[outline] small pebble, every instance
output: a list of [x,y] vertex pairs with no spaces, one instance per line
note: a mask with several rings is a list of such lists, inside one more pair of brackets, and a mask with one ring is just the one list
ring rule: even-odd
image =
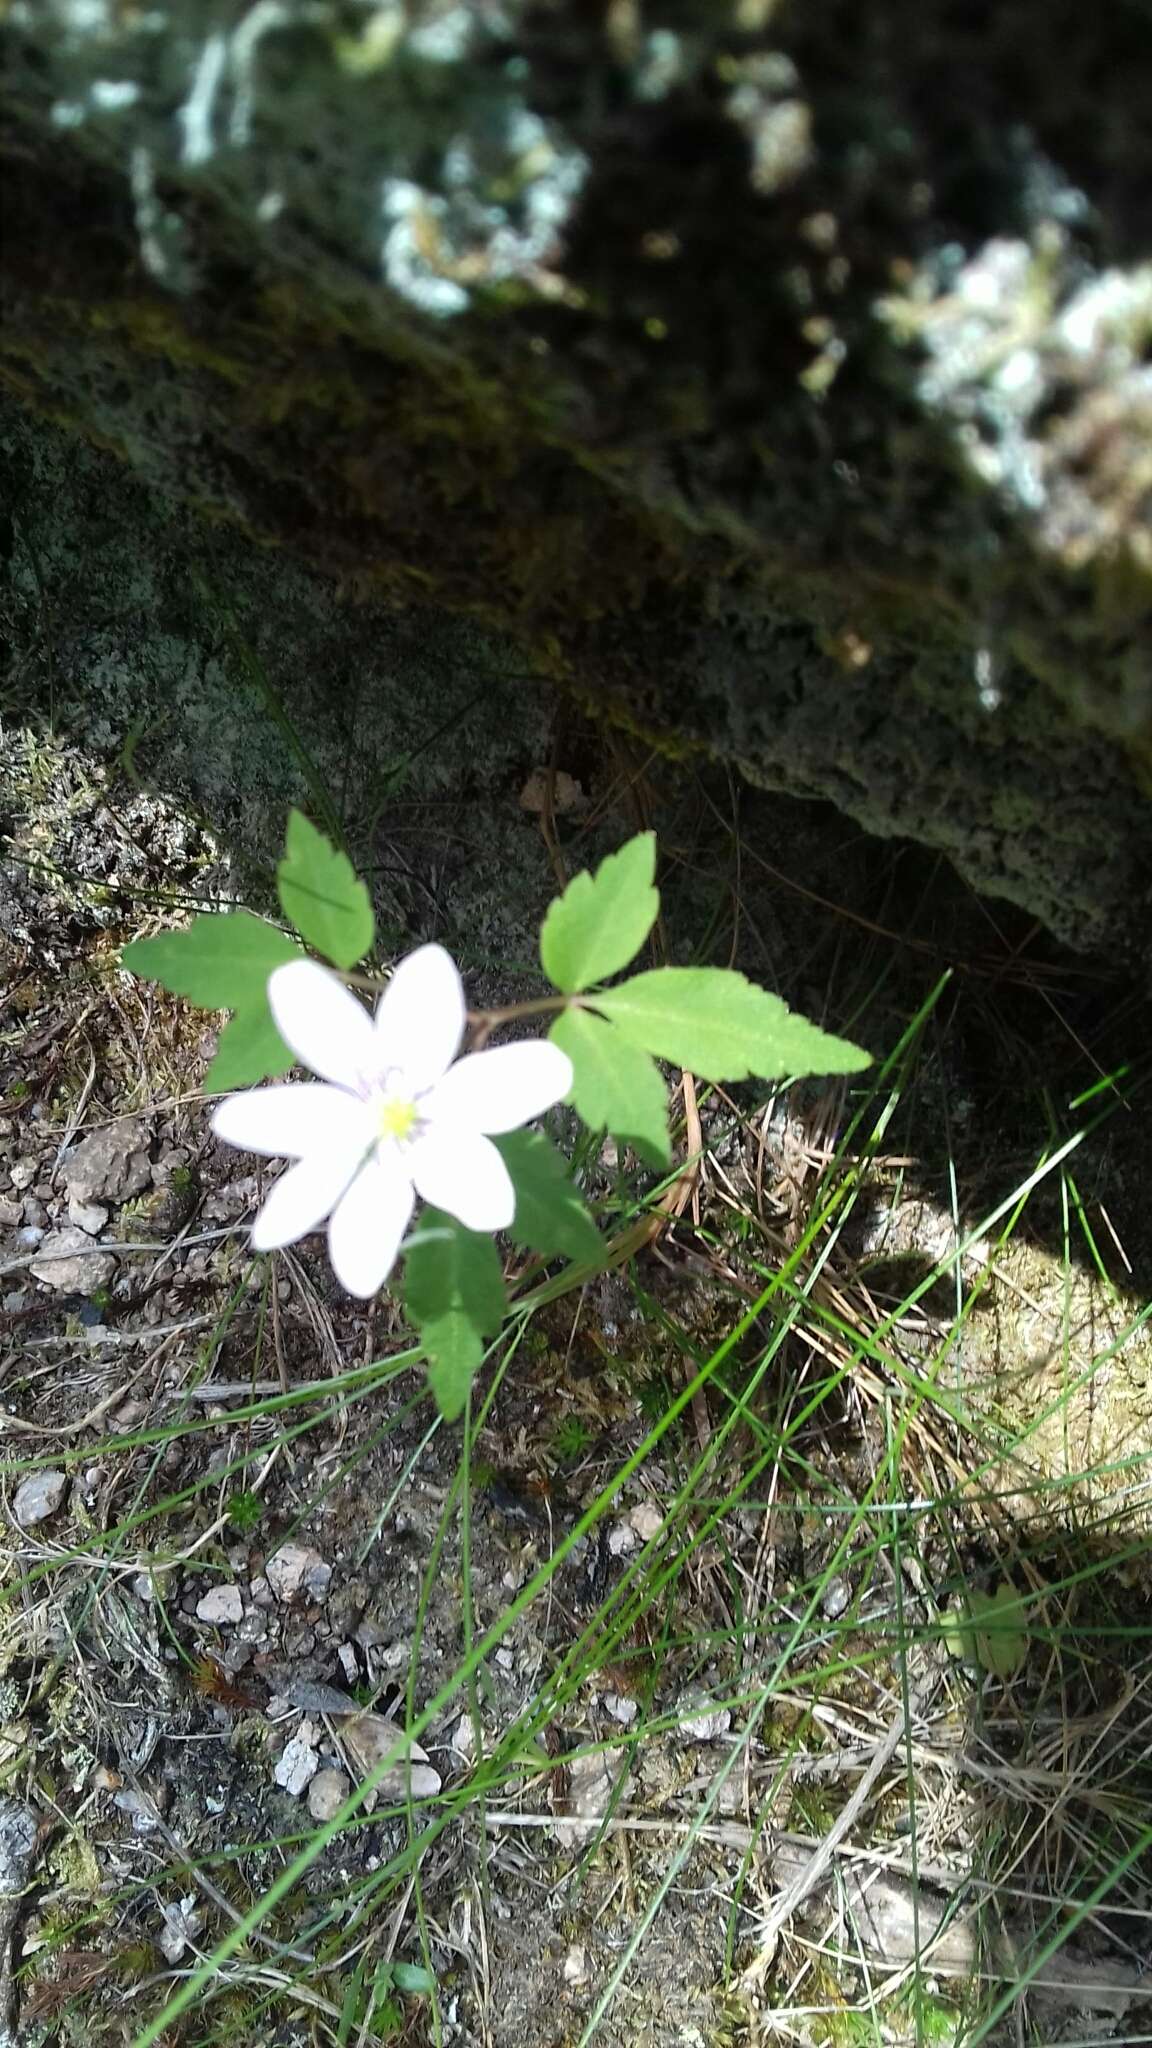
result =
[[34,1277],[57,1291],[89,1295],[108,1284],[116,1271],[116,1259],[108,1253],[94,1248],[88,1235],[73,1225],[54,1231],[44,1238],[30,1269]]
[[697,1709],[679,1720],[680,1733],[699,1743],[707,1743],[728,1732],[731,1725],[731,1712],[726,1709],[717,1710],[709,1708],[703,1712],[698,1709],[705,1703],[694,1700],[683,1703]]
[[132,1120],[109,1125],[91,1132],[65,1160],[63,1176],[70,1194],[83,1203],[105,1199],[120,1202],[139,1194],[148,1186],[151,1177],[148,1159],[148,1135],[142,1123]]
[[65,1473],[52,1470],[41,1470],[28,1476],[17,1488],[13,1504],[16,1521],[21,1528],[29,1528],[49,1518],[59,1509],[67,1490],[68,1481]]
[[196,1605],[196,1615],[200,1620],[220,1626],[233,1625],[243,1620],[243,1603],[239,1588],[233,1585],[223,1584],[214,1587],[201,1596]]
[[476,1754],[476,1729],[471,1715],[463,1715],[455,1727],[450,1738],[450,1745],[453,1751],[466,1762],[472,1762]]
[[311,1817],[318,1822],[328,1821],[338,1812],[348,1798],[350,1790],[350,1781],[343,1771],[331,1768],[325,1768],[318,1771],[312,1779],[308,1789],[308,1807]]
[[844,1614],[850,1604],[851,1594],[847,1581],[841,1577],[836,1577],[829,1582],[822,1599],[822,1610],[826,1618],[834,1621]]
[[90,1236],[97,1236],[107,1226],[110,1210],[101,1204],[81,1201],[73,1195],[68,1200],[68,1214],[70,1221]]
[[318,1755],[310,1740],[306,1739],[305,1729],[310,1736],[313,1724],[306,1722],[301,1724],[301,1732],[288,1741],[274,1771],[275,1783],[295,1798],[301,1797],[318,1771],[319,1763]]
[[12,1200],[0,1198],[0,1228],[16,1228],[22,1220],[22,1204]]
[[23,1157],[15,1161],[10,1168],[10,1179],[13,1186],[21,1191],[30,1187],[36,1178],[39,1168],[39,1161],[31,1157]]
[[587,1984],[590,1975],[587,1949],[582,1944],[575,1944],[569,1949],[563,1964],[563,1980],[571,1989],[579,1988]]
[[321,1602],[326,1598],[332,1575],[332,1568],[314,1548],[288,1542],[266,1560],[265,1575],[275,1597],[286,1604],[304,1593],[310,1601]]
[[664,1525],[664,1518],[656,1507],[650,1502],[642,1502],[631,1509],[628,1519],[632,1528],[644,1543],[658,1536]]

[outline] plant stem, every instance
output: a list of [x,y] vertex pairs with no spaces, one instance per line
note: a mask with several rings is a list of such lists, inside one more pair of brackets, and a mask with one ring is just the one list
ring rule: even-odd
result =
[[[466,1012],[466,1022],[482,1043],[492,1030],[505,1023],[544,1014],[554,1014],[580,1004],[580,996],[556,994],[550,996],[492,1009]],[[387,980],[346,970],[340,974],[345,984],[378,996],[388,985]]]

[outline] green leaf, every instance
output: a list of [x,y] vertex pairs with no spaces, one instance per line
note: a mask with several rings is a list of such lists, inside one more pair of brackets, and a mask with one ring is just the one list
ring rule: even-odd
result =
[[356,875],[350,861],[297,809],[289,812],[285,855],[277,869],[278,892],[283,911],[308,944],[339,968],[350,969],[371,949],[374,933],[374,918],[367,887]]
[[300,948],[275,926],[243,910],[197,915],[186,928],[127,944],[122,951],[120,964],[138,976],[160,982],[166,988],[208,1009],[240,1009],[266,991],[267,979],[274,968],[300,957]]
[[740,973],[727,969],[670,967],[642,973],[614,989],[596,992],[594,1002],[633,1044],[709,1081],[737,1081],[752,1075],[773,1079],[791,1076],[856,1072],[871,1064],[871,1055],[849,1042],[826,1033],[795,1013],[778,997],[752,984]]
[[187,928],[128,944],[121,953],[122,966],[209,1010],[232,1009],[237,1013],[220,1034],[217,1051],[204,1080],[208,1092],[226,1091],[287,1073],[294,1064],[294,1056],[278,1032],[268,1005],[267,984],[273,969],[301,957],[299,947],[275,926],[243,910],[196,916]]
[[1028,1648],[1028,1631],[1022,1620],[1023,1602],[1015,1587],[1005,1579],[991,1594],[972,1592],[968,1599],[977,1659],[984,1669],[999,1677],[1010,1678],[1018,1672],[1026,1660]]
[[428,1970],[420,1966],[398,1961],[390,1965],[392,1980],[397,1990],[402,1994],[408,1995],[431,1994],[435,1989],[436,1979]]
[[650,832],[638,835],[599,865],[594,875],[584,870],[550,906],[541,930],[541,960],[547,977],[564,993],[579,992],[621,970],[632,960],[650,931],[659,912],[659,894],[653,885],[656,855],[656,836]]
[[225,1093],[287,1074],[296,1063],[296,1056],[284,1042],[274,1021],[265,996],[261,1002],[258,998],[230,1019],[219,1034],[216,1051],[203,1079],[206,1093]]
[[574,1079],[570,1098],[584,1122],[593,1130],[606,1129],[656,1167],[666,1167],[671,1159],[665,1084],[655,1063],[610,1024],[590,1011],[574,1008],[561,1013],[550,1030],[550,1039],[567,1053],[573,1064]]
[[516,1193],[516,1213],[509,1234],[515,1242],[549,1257],[560,1255],[579,1262],[599,1262],[605,1245],[574,1184],[567,1161],[546,1136],[538,1130],[519,1130],[493,1138],[507,1165]]
[[499,1258],[491,1236],[470,1231],[446,1214],[432,1208],[426,1209],[408,1252],[405,1275],[405,1306],[409,1318],[418,1330],[429,1361],[429,1380],[443,1416],[452,1421],[462,1412],[471,1380],[484,1355],[484,1338],[499,1329],[506,1309],[506,1296]]
[[968,1593],[962,1606],[947,1617],[943,1632],[944,1642],[954,1656],[1000,1677],[1010,1678],[1022,1667],[1028,1652],[1028,1629],[1022,1618],[1025,1603],[1013,1585],[1004,1579],[991,1594],[976,1589]]
[[441,1413],[447,1422],[455,1421],[463,1411],[471,1383],[482,1362],[485,1349],[484,1340],[463,1310],[450,1310],[422,1325],[419,1334],[427,1357],[428,1381]]

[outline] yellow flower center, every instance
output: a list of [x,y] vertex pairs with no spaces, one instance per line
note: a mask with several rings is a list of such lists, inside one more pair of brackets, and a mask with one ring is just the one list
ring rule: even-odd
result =
[[403,1097],[392,1096],[384,1099],[379,1110],[379,1131],[382,1139],[403,1140],[410,1135],[418,1116],[416,1102]]

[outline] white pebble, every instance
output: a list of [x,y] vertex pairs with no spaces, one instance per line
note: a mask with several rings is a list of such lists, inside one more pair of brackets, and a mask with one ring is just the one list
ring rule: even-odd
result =
[[68,1485],[67,1477],[62,1471],[42,1470],[28,1476],[17,1489],[14,1500],[14,1515],[20,1527],[29,1528],[47,1519],[57,1511],[63,1501]]
[[214,1587],[201,1596],[196,1607],[196,1615],[200,1620],[217,1625],[234,1625],[243,1619],[243,1603],[239,1588],[230,1584],[222,1584]]
[[325,1768],[318,1771],[312,1779],[308,1789],[308,1807],[311,1817],[318,1822],[324,1822],[332,1818],[342,1807],[349,1795],[350,1781],[344,1772],[331,1768]]

